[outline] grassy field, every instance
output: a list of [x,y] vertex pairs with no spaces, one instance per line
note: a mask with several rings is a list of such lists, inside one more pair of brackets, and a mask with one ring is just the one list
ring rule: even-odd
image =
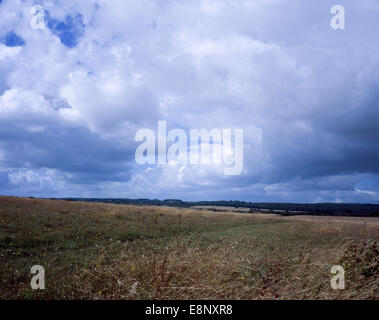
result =
[[[378,260],[379,220],[375,218],[357,219],[318,217],[283,217],[272,215],[205,211],[164,207],[132,206],[92,203],[0,197],[0,299],[379,299],[379,273]],[[330,269],[332,265],[342,265],[346,271],[346,290],[333,290],[330,286]],[[46,272],[46,290],[31,290],[30,283],[32,276],[30,270],[33,265],[43,265]]]

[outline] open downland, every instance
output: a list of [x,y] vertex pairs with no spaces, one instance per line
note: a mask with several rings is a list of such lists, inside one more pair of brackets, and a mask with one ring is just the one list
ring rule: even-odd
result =
[[[379,299],[379,275],[378,260],[379,220],[375,218],[284,217],[270,215],[204,211],[166,207],[133,206],[63,201],[0,197],[0,299]],[[46,290],[33,291],[30,287],[31,274],[30,270],[33,265],[43,265],[46,272]],[[333,290],[330,286],[330,268],[334,265],[342,265],[346,271],[346,290]]]

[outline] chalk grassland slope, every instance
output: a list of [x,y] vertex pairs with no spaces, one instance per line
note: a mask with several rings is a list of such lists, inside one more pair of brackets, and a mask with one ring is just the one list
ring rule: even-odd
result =
[[[379,299],[378,246],[379,231],[378,218],[334,220],[323,217],[300,218],[271,215],[205,211],[182,208],[123,205],[0,197],[0,299],[276,299]],[[330,267],[336,264],[342,265],[346,270],[346,290],[333,290],[330,286]],[[30,287],[32,265],[43,265],[46,272],[46,290],[33,291]]]

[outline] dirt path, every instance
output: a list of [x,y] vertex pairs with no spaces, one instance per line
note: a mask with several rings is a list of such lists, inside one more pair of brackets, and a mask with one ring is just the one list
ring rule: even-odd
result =
[[378,226],[379,228],[379,218],[373,217],[374,218],[366,217],[344,217],[322,216],[311,216],[305,215],[303,216],[293,216],[283,217],[283,219],[290,220],[301,221],[310,222],[317,223],[315,222],[328,223],[340,223],[355,224],[359,224],[363,225],[366,224],[372,226]]

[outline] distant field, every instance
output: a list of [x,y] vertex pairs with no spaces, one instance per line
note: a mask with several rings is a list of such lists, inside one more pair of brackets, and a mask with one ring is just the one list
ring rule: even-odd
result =
[[194,206],[190,208],[201,210],[217,211],[228,212],[236,212],[249,213],[251,209],[249,208],[237,207],[219,206]]
[[[81,202],[0,197],[0,299],[379,299],[379,218],[365,218],[298,216],[285,217],[272,214],[255,214],[157,206],[139,206]],[[34,265],[43,265],[46,272],[46,290],[33,291],[30,287],[30,268]],[[333,290],[330,286],[330,268],[334,265],[342,265],[346,271],[346,290]]]

